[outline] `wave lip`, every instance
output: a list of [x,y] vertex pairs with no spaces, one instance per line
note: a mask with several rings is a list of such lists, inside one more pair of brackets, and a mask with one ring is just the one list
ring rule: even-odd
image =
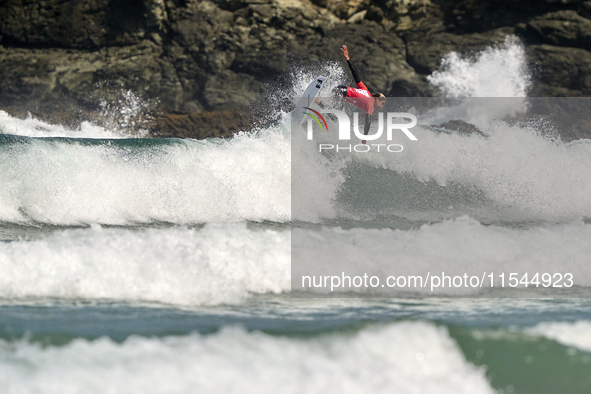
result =
[[571,346],[587,352],[591,352],[591,321],[584,320],[580,320],[575,322],[542,322],[533,327],[526,330],[527,333],[535,335],[540,335],[550,339],[552,339],[566,346]]

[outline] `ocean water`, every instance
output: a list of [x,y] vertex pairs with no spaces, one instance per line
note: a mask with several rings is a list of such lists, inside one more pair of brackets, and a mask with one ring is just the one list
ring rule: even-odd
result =
[[[0,111],[0,393],[196,393],[587,393],[591,392],[591,269],[591,141],[564,142],[543,123],[523,125],[473,119],[488,135],[464,135],[425,129],[418,133],[420,144],[399,155],[321,155],[307,147],[294,145],[288,113],[273,124],[229,139],[191,140],[134,138],[118,127],[107,128],[85,123],[77,131],[32,119],[18,120]],[[577,284],[565,293],[532,294],[520,290],[490,294],[479,289],[451,288],[434,297],[426,290],[380,298],[380,294],[339,293],[337,298],[300,298],[292,289],[292,263],[311,260],[322,249],[341,266],[354,271],[361,263],[353,244],[373,247],[372,270],[404,269],[491,272],[571,272]],[[512,38],[469,59],[450,53],[430,81],[449,97],[525,97],[530,82],[522,47]],[[291,98],[303,90],[312,71],[295,71],[293,92],[281,92]],[[346,82],[343,69],[330,63],[331,83]],[[309,183],[309,193],[294,193],[300,175]]]

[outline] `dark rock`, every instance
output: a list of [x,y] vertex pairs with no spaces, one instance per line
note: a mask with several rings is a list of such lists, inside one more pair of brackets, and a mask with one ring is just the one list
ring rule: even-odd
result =
[[568,47],[577,47],[587,49],[591,49],[591,20],[580,16],[574,11],[570,10],[550,13],[536,18],[523,27],[518,27],[518,31],[530,40],[535,42]]
[[[582,96],[591,94],[591,20],[591,0],[491,0],[486,2],[441,0],[224,0],[135,0],[125,1],[97,0],[0,0],[0,106],[18,107],[39,114],[63,114],[56,117],[72,123],[68,113],[92,117],[91,111],[101,111],[101,103],[119,101],[122,93],[129,91],[151,105],[156,112],[171,114],[162,125],[169,125],[181,136],[180,123],[203,138],[206,129],[188,124],[203,124],[207,111],[229,111],[247,118],[264,106],[266,110],[283,99],[270,99],[271,94],[288,96],[290,74],[299,65],[308,71],[323,69],[331,62],[343,62],[339,47],[346,42],[365,83],[372,90],[395,96],[428,96],[437,94],[426,81],[427,75],[438,69],[442,57],[453,50],[467,56],[501,41],[508,35],[516,33],[524,39],[531,68],[535,71],[533,93],[539,95]],[[211,122],[222,117],[211,116],[207,121],[209,133],[214,136]],[[352,84],[348,73],[341,83]],[[220,123],[225,133],[231,127]]]
[[[109,45],[127,45],[139,43],[149,30],[156,30],[160,27],[155,19],[166,17],[158,13],[157,9],[163,10],[163,0],[132,0],[128,1],[86,0],[77,1],[55,0],[28,1],[24,0],[11,0],[0,3],[0,30],[4,43],[22,46],[31,45],[43,47],[92,48]],[[146,21],[145,14],[149,11],[150,18]]]
[[75,102],[87,109],[94,107],[102,100],[114,100],[109,91],[132,90],[141,96],[156,97],[164,108],[176,109],[183,95],[182,87],[176,75],[173,65],[162,57],[162,48],[150,41],[144,41],[135,46],[107,47],[97,51],[87,51],[60,49],[32,49],[16,48],[8,49],[0,47],[0,105],[6,106],[18,104],[26,104],[30,107],[45,106],[47,110],[66,110],[65,105],[76,106]]
[[343,1],[339,0],[321,0],[316,2],[316,4],[329,10],[336,16],[341,19],[347,20],[353,15],[367,8],[370,2],[366,0],[347,0]]
[[538,81],[536,90],[534,94],[540,96],[557,96],[561,97],[570,96],[587,96],[591,95],[591,52],[583,49],[573,48],[565,48],[547,45],[535,45],[527,48],[527,53],[533,62],[543,65],[539,69],[536,76]]
[[153,135],[160,137],[191,138],[201,139],[213,137],[230,137],[235,133],[242,131],[249,131],[253,123],[253,116],[247,113],[227,111],[213,111],[211,112],[187,113],[168,112],[156,114],[150,125]]
[[260,98],[261,90],[260,84],[252,77],[247,74],[236,74],[229,70],[225,70],[209,78],[204,87],[203,96],[208,109],[213,110],[249,110],[252,105]]
[[459,35],[451,33],[428,34],[426,37],[421,34],[415,34],[407,36],[408,63],[419,73],[424,74],[429,74],[438,69],[442,58],[447,54],[453,51],[461,53],[465,55],[477,52],[501,42],[508,36],[513,34],[514,28],[502,28],[482,33],[478,33]]
[[387,92],[387,96],[394,97],[430,97],[435,95],[438,93],[425,81],[421,83],[417,82],[413,83],[407,80],[399,79],[392,82],[391,88]]
[[441,6],[445,14],[444,18],[446,26],[457,29],[459,32],[466,33],[480,32],[495,29],[501,27],[514,26],[520,23],[524,23],[537,16],[566,9],[578,10],[585,0],[524,0],[520,1],[508,0],[468,1],[442,0]]
[[474,125],[461,120],[453,120],[437,126],[435,127],[446,129],[444,130],[459,132],[465,134],[477,134],[483,136],[485,136],[483,132],[479,128]]
[[382,11],[385,18],[384,24],[393,28],[397,31],[406,31],[410,30],[417,31],[443,31],[443,21],[444,13],[440,5],[429,0],[409,0],[407,1],[377,1],[376,4]]
[[[359,24],[346,24],[340,25],[327,32],[321,41],[311,40],[307,46],[309,53],[322,60],[343,60],[339,47],[346,42],[349,48],[352,60],[361,73],[361,77],[371,91],[389,92],[394,82],[402,79],[416,83],[420,83],[419,78],[406,61],[406,50],[404,41],[392,32],[388,32],[374,22],[364,21]],[[343,81],[343,83],[351,83],[351,81]],[[345,41],[342,37],[348,37]]]

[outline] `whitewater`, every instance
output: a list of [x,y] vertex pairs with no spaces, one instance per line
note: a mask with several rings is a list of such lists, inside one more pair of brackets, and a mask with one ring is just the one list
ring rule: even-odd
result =
[[[262,393],[311,393],[331,391],[346,393],[520,393],[589,392],[591,360],[591,271],[588,267],[591,244],[591,140],[568,141],[545,119],[529,122],[513,121],[534,102],[527,98],[532,79],[524,49],[516,38],[510,38],[472,56],[449,53],[428,80],[448,99],[471,98],[424,111],[424,101],[410,101],[406,109],[420,113],[416,145],[400,134],[393,142],[404,145],[403,153],[318,153],[317,143],[335,143],[335,134],[318,133],[314,144],[294,137],[289,113],[277,113],[275,122],[238,133],[229,139],[156,139],[129,132],[124,121],[101,127],[85,121],[77,130],[32,118],[18,119],[0,110],[0,390],[4,393],[189,393],[193,392]],[[333,295],[323,288],[312,295],[338,298],[303,298],[291,278],[295,272],[318,269],[319,264],[355,273],[367,270],[380,274],[446,271],[450,274],[493,272],[570,272],[577,283],[565,296],[555,292],[537,299],[523,288],[491,294],[484,289],[448,288],[435,296],[424,289],[377,299],[384,294],[359,288]],[[341,65],[327,62],[315,70],[294,70],[291,90],[279,92],[276,101],[294,100],[317,74],[330,74],[330,87],[351,82]],[[458,118],[476,126],[482,132],[467,134],[437,126]],[[126,120],[131,108],[116,108]]]

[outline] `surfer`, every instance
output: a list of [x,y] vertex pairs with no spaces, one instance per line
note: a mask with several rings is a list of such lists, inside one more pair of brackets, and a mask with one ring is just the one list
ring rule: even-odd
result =
[[[344,97],[345,101],[353,104],[366,112],[364,131],[364,135],[367,135],[369,131],[372,119],[373,112],[375,108],[379,109],[382,108],[387,98],[381,93],[376,93],[372,94],[362,81],[357,70],[351,61],[348,53],[348,49],[346,45],[342,45],[341,50],[345,58],[350,69],[356,84],[356,88],[349,87],[344,85],[340,85],[334,88],[332,92],[334,97]],[[324,106],[318,98],[314,101],[323,108]],[[361,143],[366,144],[365,139]]]

